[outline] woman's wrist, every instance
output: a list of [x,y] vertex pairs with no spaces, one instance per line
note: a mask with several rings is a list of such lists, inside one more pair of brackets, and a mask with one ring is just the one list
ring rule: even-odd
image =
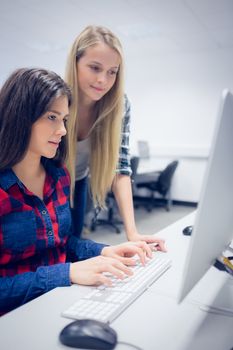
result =
[[73,282],[73,277],[72,279],[73,274],[73,270],[74,266],[73,268],[73,263],[70,263],[69,270],[69,275],[71,285]]
[[100,255],[105,256],[107,256],[107,251],[109,250],[109,246],[107,246],[103,247],[103,249],[101,251]]
[[134,229],[126,230],[126,235],[129,241],[130,240],[137,240],[137,239],[139,235],[138,230],[137,232],[136,226]]

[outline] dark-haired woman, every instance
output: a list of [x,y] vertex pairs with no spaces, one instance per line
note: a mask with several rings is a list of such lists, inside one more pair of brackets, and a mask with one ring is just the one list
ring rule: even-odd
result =
[[52,289],[59,286],[68,286],[72,283],[89,285],[94,284],[111,284],[110,280],[101,272],[109,272],[119,278],[132,273],[128,265],[133,264],[133,260],[130,256],[138,254],[142,262],[146,262],[144,254],[151,256],[150,248],[143,242],[131,243],[110,247],[87,240],[80,240],[71,233],[71,220],[69,203],[70,179],[67,171],[63,164],[67,153],[66,138],[66,122],[69,117],[69,107],[71,103],[71,94],[69,88],[59,76],[52,72],[42,69],[18,69],[10,76],[1,89],[0,94],[0,244],[0,314],[3,314]]

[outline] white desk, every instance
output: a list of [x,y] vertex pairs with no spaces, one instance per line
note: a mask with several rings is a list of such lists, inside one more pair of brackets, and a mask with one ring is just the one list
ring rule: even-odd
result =
[[[226,274],[212,268],[191,294],[189,298],[179,305],[175,301],[180,282],[185,256],[190,238],[181,234],[183,227],[193,222],[194,214],[191,214],[160,232],[159,236],[166,238],[166,244],[173,263],[172,267],[158,280],[121,315],[110,325],[117,331],[119,341],[126,341],[137,345],[146,350],[230,350],[233,345],[233,318],[204,312],[192,302],[200,292],[208,284],[208,291],[204,296],[207,301],[220,289],[227,279]],[[45,350],[70,349],[59,343],[58,336],[62,328],[72,321],[60,316],[61,312],[80,297],[89,291],[88,287],[71,286],[71,287],[58,288],[36,299],[0,318],[0,350]],[[120,350],[131,348],[118,344],[115,349]]]

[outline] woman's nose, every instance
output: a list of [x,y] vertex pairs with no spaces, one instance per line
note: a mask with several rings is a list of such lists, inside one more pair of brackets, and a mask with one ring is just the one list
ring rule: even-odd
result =
[[64,121],[63,121],[59,124],[59,128],[57,129],[57,133],[62,136],[65,136],[67,132]]
[[98,80],[97,78],[98,82],[105,83],[107,79],[106,74],[105,72],[102,72],[98,74]]

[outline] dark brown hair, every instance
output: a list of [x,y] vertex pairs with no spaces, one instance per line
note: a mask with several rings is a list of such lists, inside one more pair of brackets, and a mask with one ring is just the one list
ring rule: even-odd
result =
[[[32,124],[45,113],[56,98],[63,96],[67,96],[69,107],[71,103],[71,92],[67,84],[56,73],[44,69],[34,68],[21,68],[13,72],[2,87],[0,91],[0,170],[10,168],[21,161],[28,147],[30,139]],[[63,163],[67,154],[67,141],[65,135],[60,144],[56,155],[53,159],[59,165]]]

